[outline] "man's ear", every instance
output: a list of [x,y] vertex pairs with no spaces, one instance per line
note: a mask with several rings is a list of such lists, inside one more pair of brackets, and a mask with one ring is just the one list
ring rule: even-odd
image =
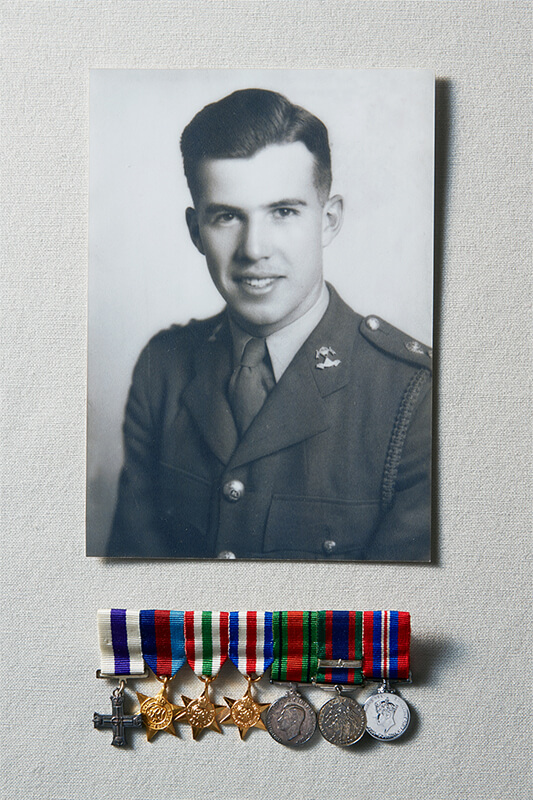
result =
[[344,203],[342,195],[335,195],[328,199],[323,208],[323,221],[322,244],[323,247],[327,246],[335,237],[341,228],[343,220],[343,209]]
[[206,255],[204,250],[200,234],[198,220],[198,216],[196,210],[189,206],[186,210],[186,221],[190,236],[193,243],[198,250],[202,255]]

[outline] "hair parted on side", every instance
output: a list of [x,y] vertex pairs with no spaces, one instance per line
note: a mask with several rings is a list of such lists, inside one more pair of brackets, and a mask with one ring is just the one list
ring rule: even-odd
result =
[[302,142],[315,158],[315,183],[321,201],[325,202],[329,196],[331,185],[331,156],[327,128],[318,118],[305,109],[292,103],[280,93],[262,89],[251,88],[236,91],[218,101],[207,105],[199,111],[183,131],[180,143],[185,174],[193,200],[198,194],[197,170],[200,163],[203,159],[249,158],[268,145]]

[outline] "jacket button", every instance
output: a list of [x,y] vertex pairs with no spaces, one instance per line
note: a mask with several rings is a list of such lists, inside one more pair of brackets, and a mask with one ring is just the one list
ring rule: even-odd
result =
[[322,545],[322,547],[325,553],[329,555],[333,553],[336,549],[337,545],[335,541],[331,540],[325,540]]
[[237,480],[230,480],[223,485],[223,494],[226,500],[230,502],[237,502],[241,499],[244,494],[245,490],[245,486],[241,481]]
[[219,552],[217,556],[218,559],[236,559],[236,555],[231,551],[227,550],[222,550],[224,551]]
[[365,321],[367,326],[370,330],[375,331],[379,329],[381,325],[381,321],[377,317],[373,316],[368,316]]

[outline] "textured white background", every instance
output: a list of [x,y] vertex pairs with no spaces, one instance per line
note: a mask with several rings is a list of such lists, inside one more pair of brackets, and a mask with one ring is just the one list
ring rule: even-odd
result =
[[[3,2],[3,202],[2,206],[3,272],[2,508],[4,609],[2,615],[3,798],[47,800],[320,800],[331,797],[364,800],[529,800],[532,791],[528,762],[530,701],[527,644],[530,627],[528,550],[531,513],[529,396],[530,266],[529,104],[530,2],[251,2],[19,2]],[[238,67],[432,67],[440,80],[437,96],[437,359],[435,561],[431,566],[230,563],[109,563],[84,557],[88,136],[88,68]],[[92,712],[108,710],[109,685],[96,681],[95,608],[108,606],[185,608],[402,608],[412,612],[414,685],[404,690],[415,716],[410,734],[394,745],[366,740],[346,751],[320,741],[297,753],[275,744],[265,732],[255,731],[242,743],[233,727],[193,743],[183,728],[180,740],[160,733],[150,745],[135,731],[132,750],[111,748],[109,733],[92,730]],[[235,697],[244,684],[225,668],[223,691]],[[280,694],[268,686],[261,690],[264,697]]]

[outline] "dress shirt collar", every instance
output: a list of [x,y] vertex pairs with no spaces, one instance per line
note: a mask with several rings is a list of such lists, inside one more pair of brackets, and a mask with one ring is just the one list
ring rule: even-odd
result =
[[[298,351],[318,324],[326,312],[329,302],[329,292],[325,283],[324,283],[319,297],[314,305],[304,314],[293,322],[266,337],[266,342],[275,380],[278,382]],[[235,367],[239,366],[245,346],[252,336],[241,328],[229,314],[229,321],[233,343],[233,362]]]

